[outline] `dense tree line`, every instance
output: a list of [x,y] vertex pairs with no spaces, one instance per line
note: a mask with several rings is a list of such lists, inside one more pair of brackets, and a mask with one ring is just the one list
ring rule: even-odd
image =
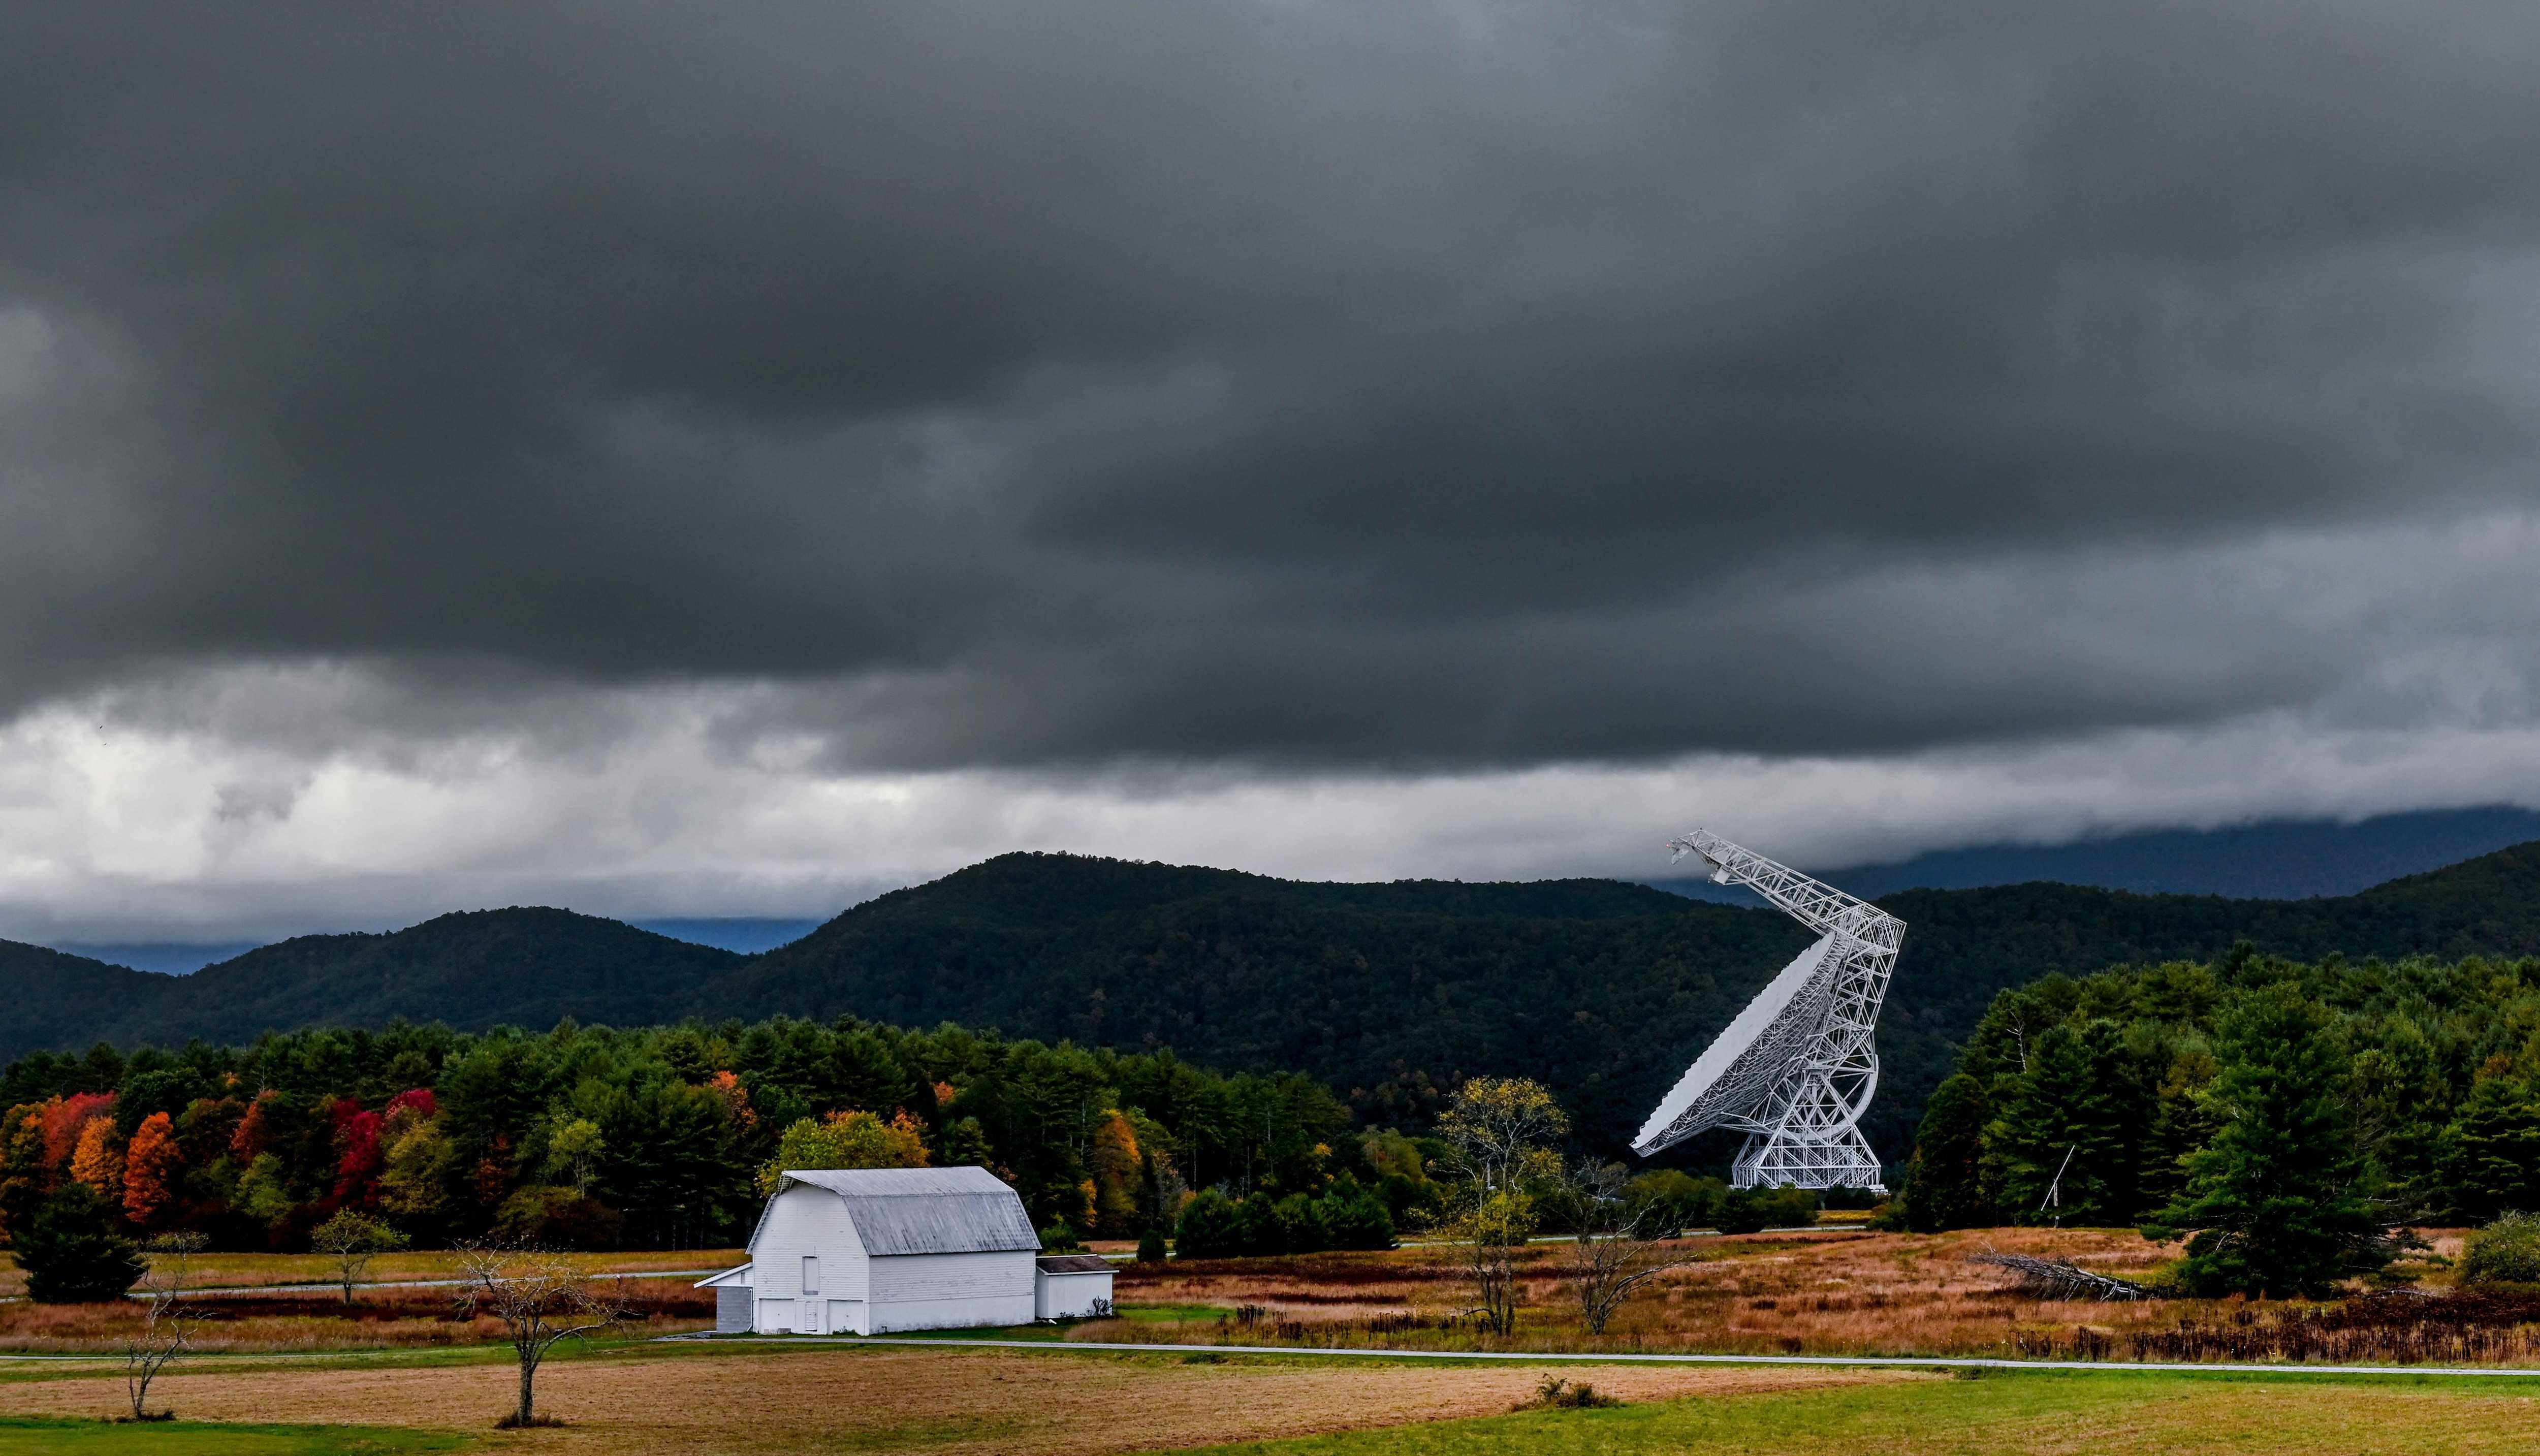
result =
[[2242,948],[2215,963],[2125,968],[2078,979],[2057,976],[2000,994],[1926,1108],[1899,1213],[1909,1227],[1935,1229],[2010,1222],[2151,1226],[2156,1231],[2194,1232],[2183,1277],[2203,1286],[2291,1290],[2377,1261],[2379,1229],[2415,1221],[2485,1222],[2504,1211],[2540,1209],[2540,960],[2283,961]]
[[247,1046],[28,1055],[0,1075],[0,1233],[30,1232],[53,1205],[110,1210],[132,1236],[195,1229],[226,1248],[307,1248],[311,1229],[344,1210],[377,1216],[424,1245],[488,1234],[589,1246],[720,1246],[745,1238],[773,1167],[984,1163],[1019,1188],[1037,1223],[1086,1236],[1128,1237],[1171,1225],[1189,1190],[1214,1186],[1255,1197],[1319,1196],[1340,1176],[1381,1195],[1390,1185],[1332,1093],[1302,1075],[1220,1076],[1160,1053],[1127,1054],[1000,1038],[952,1026],[921,1032],[853,1020],[817,1023],[780,1018],[749,1025],[460,1033],[434,1024],[268,1035]]

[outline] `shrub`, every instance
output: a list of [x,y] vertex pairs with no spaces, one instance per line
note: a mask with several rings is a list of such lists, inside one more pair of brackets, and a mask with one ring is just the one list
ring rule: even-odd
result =
[[1260,1249],[1265,1253],[1305,1253],[1331,1247],[1320,1202],[1302,1194],[1293,1194],[1271,1205],[1271,1222],[1277,1247]]
[[1193,1197],[1182,1212],[1175,1240],[1176,1252],[1183,1259],[1212,1259],[1228,1257],[1243,1252],[1237,1233],[1237,1211],[1235,1202],[1218,1190],[1208,1189]]
[[531,1185],[517,1190],[505,1200],[496,1213],[493,1226],[496,1237],[509,1243],[545,1248],[601,1250],[617,1248],[622,1234],[623,1216],[607,1206],[569,1187]]
[[29,1297],[43,1303],[96,1302],[119,1298],[147,1269],[136,1244],[121,1232],[115,1207],[90,1185],[72,1181],[44,1202],[13,1243],[18,1264],[27,1272]]
[[1819,1194],[1814,1190],[1787,1186],[1759,1194],[1767,1227],[1810,1227],[1818,1221]]
[[2518,1213],[2505,1213],[2470,1238],[2461,1269],[2460,1283],[2468,1288],[2507,1284],[2540,1284],[2540,1216]]
[[1082,1251],[1084,1246],[1073,1225],[1063,1218],[1039,1230],[1038,1235],[1044,1252],[1059,1253]]
[[1395,1226],[1384,1200],[1374,1190],[1356,1187],[1345,1191],[1338,1187],[1323,1197],[1322,1222],[1329,1248],[1348,1250],[1378,1250],[1395,1247]]
[[1150,1226],[1140,1237],[1136,1258],[1139,1263],[1161,1263],[1166,1260],[1166,1245],[1164,1236],[1161,1230]]
[[1584,1381],[1573,1383],[1563,1377],[1545,1376],[1539,1383],[1533,1399],[1518,1405],[1516,1409],[1597,1409],[1617,1406],[1623,1403],[1611,1396],[1597,1392],[1591,1383]]
[[1722,1234],[1746,1234],[1762,1231],[1770,1221],[1763,1197],[1752,1190],[1730,1190],[1719,1200],[1714,1217],[1715,1226]]

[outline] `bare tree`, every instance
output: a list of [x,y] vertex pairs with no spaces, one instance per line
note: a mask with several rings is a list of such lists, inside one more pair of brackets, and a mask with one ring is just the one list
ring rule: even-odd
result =
[[135,1287],[145,1304],[142,1329],[124,1345],[124,1363],[133,1421],[172,1419],[173,1412],[150,1418],[144,1408],[150,1383],[187,1351],[198,1311],[186,1297],[192,1257],[206,1248],[206,1236],[196,1232],[171,1232],[151,1241],[149,1266]]
[[459,1303],[469,1312],[488,1311],[503,1322],[520,1363],[518,1408],[497,1423],[504,1429],[540,1424],[534,1410],[534,1380],[539,1366],[555,1344],[624,1323],[629,1312],[615,1294],[561,1254],[533,1247],[462,1242],[457,1251],[468,1282]]
[[312,1251],[327,1257],[336,1274],[344,1304],[353,1302],[353,1289],[372,1261],[380,1254],[404,1249],[409,1242],[406,1235],[377,1219],[347,1209],[337,1213],[312,1231]]
[[1626,1196],[1626,1171],[1615,1164],[1583,1164],[1571,1175],[1573,1201],[1577,1210],[1578,1234],[1570,1259],[1570,1271],[1588,1331],[1601,1335],[1614,1315],[1637,1288],[1688,1260],[1668,1256],[1662,1241],[1666,1214],[1652,1203],[1635,1203]]

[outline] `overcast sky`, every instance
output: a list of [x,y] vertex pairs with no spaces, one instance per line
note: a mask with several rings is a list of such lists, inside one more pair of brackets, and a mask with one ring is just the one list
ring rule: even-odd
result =
[[124,938],[399,924],[445,908],[550,902],[613,914],[812,913],[1011,848],[1070,849],[1323,877],[1663,872],[1662,840],[1697,822],[1800,863],[1840,864],[1975,841],[2540,798],[2540,9],[2518,5],[1098,4],[119,7],[0,5],[0,936]]

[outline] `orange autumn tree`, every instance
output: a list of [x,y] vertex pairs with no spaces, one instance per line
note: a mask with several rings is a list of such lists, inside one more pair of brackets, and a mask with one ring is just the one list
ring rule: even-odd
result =
[[114,1125],[110,1116],[91,1119],[81,1130],[69,1169],[72,1179],[86,1184],[110,1201],[120,1197],[124,1158],[124,1149],[114,1135]]
[[137,1127],[127,1149],[123,1174],[123,1204],[127,1217],[138,1226],[154,1226],[176,1202],[182,1159],[170,1114],[164,1111],[151,1114]]
[[43,1144],[43,1160],[46,1167],[56,1171],[64,1169],[74,1158],[84,1130],[96,1119],[110,1116],[116,1099],[112,1093],[79,1093],[66,1097],[52,1096],[37,1109]]

